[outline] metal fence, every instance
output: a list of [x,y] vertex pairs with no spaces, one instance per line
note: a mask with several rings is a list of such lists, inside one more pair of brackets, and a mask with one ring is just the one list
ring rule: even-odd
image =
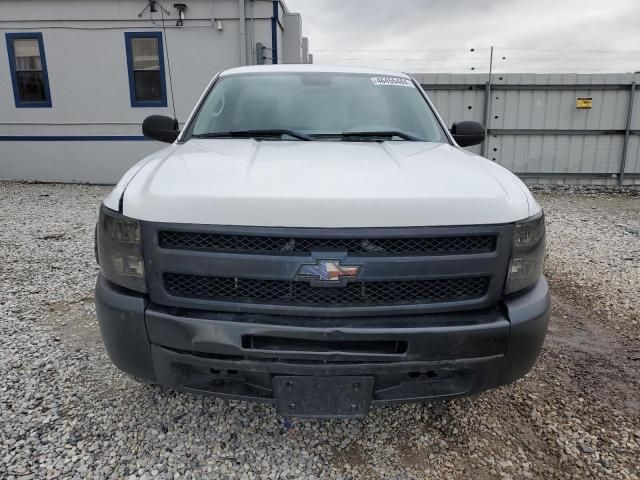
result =
[[[425,89],[448,125],[458,120],[478,120],[487,127],[487,140],[473,150],[508,168],[529,183],[611,184],[623,185],[640,184],[640,95],[636,94],[640,78],[637,74],[493,74],[491,84],[486,74],[459,75],[455,74],[413,74]],[[591,99],[591,108],[584,108],[590,102],[578,99]]]

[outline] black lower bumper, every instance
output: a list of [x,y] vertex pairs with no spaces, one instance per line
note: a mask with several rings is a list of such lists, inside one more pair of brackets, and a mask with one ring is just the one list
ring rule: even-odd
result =
[[[507,299],[498,307],[481,311],[380,318],[318,319],[299,317],[176,310],[150,304],[145,296],[121,289],[99,276],[96,288],[96,308],[103,340],[113,363],[127,373],[183,391],[256,401],[275,402],[281,414],[303,414],[287,393],[278,393],[276,386],[285,384],[292,389],[306,377],[344,377],[345,381],[335,385],[372,385],[365,406],[353,403],[354,414],[364,414],[369,402],[375,404],[447,398],[474,393],[510,382],[523,376],[534,364],[544,339],[550,314],[550,298],[546,281],[542,278],[535,287],[520,295]],[[344,387],[340,387],[327,395],[341,395]],[[281,382],[283,376],[291,376],[292,381]]]

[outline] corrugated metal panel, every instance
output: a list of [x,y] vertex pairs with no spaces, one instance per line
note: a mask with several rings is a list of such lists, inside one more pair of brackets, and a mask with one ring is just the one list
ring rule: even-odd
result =
[[544,135],[524,135],[520,136],[491,136],[488,144],[487,157],[496,161],[507,168],[517,173],[530,173],[534,172],[549,173],[617,173],[622,152],[622,137],[611,135],[594,136]]
[[[633,113],[631,124],[631,129],[636,130],[640,130],[640,88],[636,90],[634,98]],[[638,84],[640,84],[640,76],[639,74],[637,81]]]
[[[640,75],[619,74],[495,74],[492,79],[488,125],[491,134],[487,139],[485,156],[517,173],[526,174],[526,181],[532,183],[584,183],[615,184],[621,163],[629,100],[631,82],[640,83]],[[422,74],[417,76],[447,124],[457,120],[471,120],[482,121],[484,112],[486,74]],[[632,133],[629,142],[625,172],[632,175],[624,181],[629,184],[640,184],[640,161],[640,136]],[[640,92],[636,90],[631,130],[640,130]],[[592,109],[578,109],[575,102],[578,97],[593,98]],[[563,131],[554,134],[526,133],[527,130]],[[584,130],[615,130],[619,133],[589,133]],[[479,147],[472,147],[472,151],[480,152]],[[533,177],[534,173],[540,173],[541,177]],[[571,134],[568,130],[581,131]]]
[[[629,173],[640,173],[640,135],[631,135],[629,141],[629,145],[627,157],[627,162],[625,171]],[[633,184],[640,184],[640,179],[636,179],[636,182]],[[637,111],[637,115],[640,115],[640,111]],[[637,97],[639,92],[636,92],[636,97]],[[632,183],[629,179],[629,182],[624,183]]]

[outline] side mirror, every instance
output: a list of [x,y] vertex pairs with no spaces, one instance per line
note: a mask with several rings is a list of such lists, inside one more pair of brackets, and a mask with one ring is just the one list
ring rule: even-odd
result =
[[152,115],[144,119],[142,126],[142,131],[143,135],[151,139],[167,143],[173,143],[177,138],[180,132],[177,120],[167,116],[159,115]]
[[485,138],[485,131],[484,127],[481,123],[474,121],[462,121],[453,123],[450,131],[454,139],[459,146],[463,147],[475,145],[482,143]]

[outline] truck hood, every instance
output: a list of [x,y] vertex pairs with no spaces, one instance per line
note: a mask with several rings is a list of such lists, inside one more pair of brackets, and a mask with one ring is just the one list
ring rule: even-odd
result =
[[[539,208],[522,182],[508,171],[483,158],[446,144],[415,142],[258,141],[251,139],[225,139],[197,140],[193,139],[181,145],[175,144],[137,164],[134,173],[125,175],[126,185],[121,184],[113,191],[123,196],[123,213],[127,216],[147,221],[226,225],[309,227],[361,227],[471,225],[505,223],[525,219]],[[113,196],[104,200],[107,205],[115,200]]]

